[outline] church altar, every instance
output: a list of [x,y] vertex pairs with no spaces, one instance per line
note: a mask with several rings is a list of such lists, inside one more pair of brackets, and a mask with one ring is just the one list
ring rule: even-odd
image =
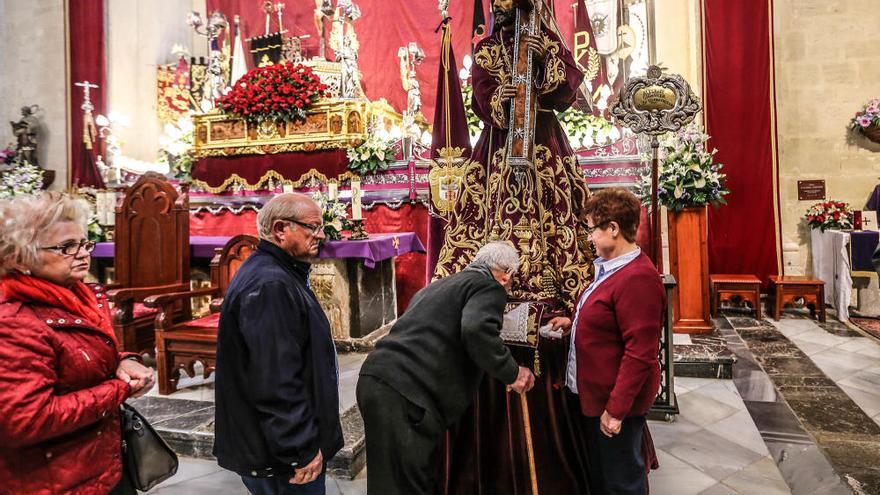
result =
[[825,296],[825,303],[831,305],[837,312],[839,320],[844,321],[849,319],[849,307],[851,303],[853,288],[857,289],[857,299],[859,314],[874,315],[880,313],[880,290],[878,290],[877,276],[871,263],[871,256],[878,243],[880,235],[877,231],[856,231],[848,232],[836,230],[821,231],[814,228],[811,232],[812,266],[814,276],[824,281],[826,285]]

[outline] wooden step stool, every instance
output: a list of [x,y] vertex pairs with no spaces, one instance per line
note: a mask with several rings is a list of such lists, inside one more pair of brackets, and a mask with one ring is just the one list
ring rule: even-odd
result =
[[748,302],[755,312],[757,320],[762,320],[762,315],[760,297],[760,289],[761,281],[756,276],[747,274],[712,274],[710,277],[711,299],[711,315],[715,317],[723,301],[730,301],[735,297],[741,298],[744,302]]
[[802,297],[806,306],[812,305],[810,311],[811,317],[816,318],[818,313],[818,322],[826,322],[824,290],[825,281],[805,276],[779,276],[771,275],[769,279],[769,292],[774,301],[774,319],[779,321],[782,310],[786,304],[791,303]]

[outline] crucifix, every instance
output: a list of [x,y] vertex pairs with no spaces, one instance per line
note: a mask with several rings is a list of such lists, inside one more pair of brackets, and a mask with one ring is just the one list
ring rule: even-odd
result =
[[96,138],[97,131],[92,113],[94,109],[94,105],[90,102],[90,90],[100,87],[87,81],[74,83],[74,85],[83,88],[83,104],[80,106],[84,113],[83,118],[84,122],[83,135],[83,141],[88,149],[92,149],[94,141]]

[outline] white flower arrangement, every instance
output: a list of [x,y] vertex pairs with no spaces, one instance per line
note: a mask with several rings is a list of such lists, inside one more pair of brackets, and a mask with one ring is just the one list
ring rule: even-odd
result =
[[345,230],[350,230],[351,224],[348,218],[346,204],[340,202],[336,199],[331,200],[319,191],[315,191],[312,196],[313,200],[319,205],[322,211],[322,218],[324,225],[324,232],[327,240],[340,240],[342,237],[341,233]]
[[362,176],[375,173],[381,170],[386,170],[391,162],[395,159],[395,146],[393,142],[382,138],[376,135],[372,135],[360,145],[348,149],[347,154],[349,161],[348,168]]
[[0,173],[0,199],[7,199],[15,196],[26,195],[31,195],[40,193],[42,189],[44,171],[39,167],[31,164],[25,161],[16,161],[11,162],[12,168]]
[[[716,205],[727,204],[723,197],[731,192],[725,188],[726,175],[720,172],[723,165],[714,162],[715,149],[708,151],[706,146],[709,136],[704,133],[701,125],[693,123],[675,133],[669,133],[660,138],[658,181],[658,197],[660,204],[674,211],[680,211],[686,208],[704,206],[708,204]],[[650,205],[651,195],[651,177],[649,172],[641,178],[639,186],[644,202]]]

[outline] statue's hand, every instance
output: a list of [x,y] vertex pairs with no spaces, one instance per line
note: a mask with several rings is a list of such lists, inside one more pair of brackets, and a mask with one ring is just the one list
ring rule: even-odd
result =
[[501,93],[501,100],[509,100],[517,96],[517,86],[513,84],[509,83],[502,88]]
[[546,56],[547,49],[543,44],[540,38],[532,35],[527,35],[522,39],[524,39],[526,46],[532,51],[533,55],[533,61],[537,63],[543,63]]

